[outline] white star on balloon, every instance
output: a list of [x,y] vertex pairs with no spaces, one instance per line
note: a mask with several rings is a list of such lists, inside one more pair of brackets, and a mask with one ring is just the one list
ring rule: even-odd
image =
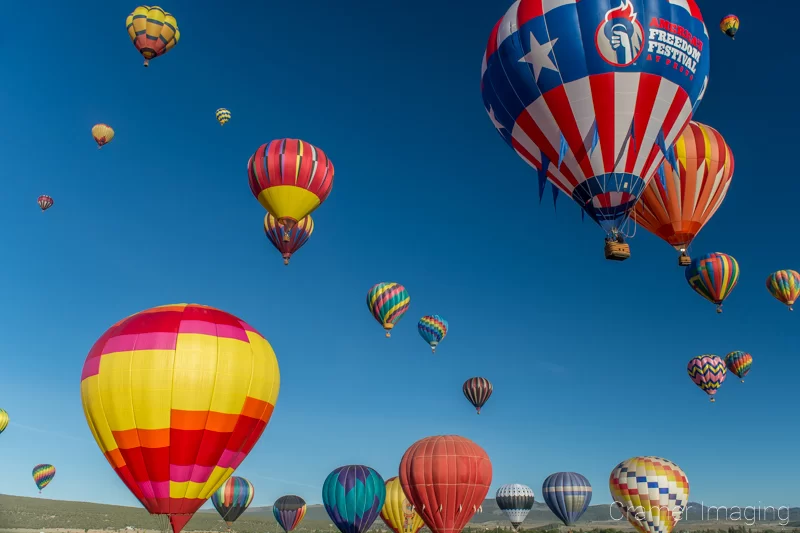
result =
[[558,37],[548,42],[541,44],[537,41],[533,33],[534,32],[530,32],[530,52],[526,54],[518,61],[528,63],[533,65],[535,81],[537,81],[542,69],[545,68],[558,72],[558,69],[551,59],[549,55],[558,39]]
[[490,105],[490,107],[488,111],[488,114],[490,119],[497,130],[500,131],[500,129],[505,129],[505,125],[504,127],[497,119],[495,115],[494,111]]

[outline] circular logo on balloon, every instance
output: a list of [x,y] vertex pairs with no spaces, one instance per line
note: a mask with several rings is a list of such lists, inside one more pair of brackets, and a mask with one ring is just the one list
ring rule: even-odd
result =
[[595,41],[597,51],[606,62],[616,67],[625,67],[634,63],[642,53],[644,40],[644,28],[637,19],[637,14],[629,0],[622,0],[619,7],[609,10],[596,30]]

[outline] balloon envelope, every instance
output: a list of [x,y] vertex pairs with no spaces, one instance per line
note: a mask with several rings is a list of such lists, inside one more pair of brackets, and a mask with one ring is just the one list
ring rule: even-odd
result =
[[137,50],[145,58],[144,67],[148,66],[151,59],[166,53],[174,47],[180,40],[180,31],[175,17],[158,6],[139,6],[126,18],[126,26],[129,37]]
[[462,392],[469,402],[475,407],[478,414],[480,414],[481,409],[490,397],[493,391],[493,387],[491,383],[488,379],[481,377],[474,377],[465,381],[462,387]]
[[92,135],[99,148],[112,141],[115,135],[114,129],[105,124],[98,124],[92,127]]
[[590,504],[592,496],[592,488],[587,478],[580,474],[573,472],[560,472],[549,475],[545,480],[542,487],[542,496],[549,509],[567,526],[571,526],[580,519]]
[[444,318],[439,315],[428,315],[421,318],[418,324],[418,330],[422,338],[430,345],[434,354],[438,345],[444,338],[448,331],[448,323]]
[[148,309],[120,321],[107,330],[93,346],[85,360],[81,380],[81,397],[87,422],[98,445],[108,461],[131,492],[151,514],[168,515],[174,532],[178,533],[202,504],[229,478],[255,445],[270,420],[279,393],[280,377],[277,359],[268,341],[251,326],[234,316],[215,308],[193,304],[175,304]]
[[733,39],[738,30],[740,25],[740,21],[739,17],[733,14],[729,14],[722,18],[720,22],[720,30],[728,36]]
[[42,211],[46,211],[48,209],[53,206],[54,201],[51,196],[46,195],[42,195],[37,198],[37,203]]
[[247,480],[240,477],[232,476],[222,484],[218,490],[211,497],[212,503],[222,518],[229,526],[240,517],[243,512],[248,508],[254,497],[254,486]]
[[416,533],[424,526],[424,522],[404,493],[398,476],[386,480],[386,499],[380,515],[385,524],[395,533]]
[[288,266],[291,256],[301,248],[306,243],[313,232],[314,228],[314,221],[310,215],[302,219],[289,230],[273,216],[267,212],[264,221],[264,227],[265,233],[268,239],[277,250],[281,253],[284,260],[284,264]]
[[361,465],[349,465],[337,468],[329,474],[324,483],[322,493],[323,503],[327,512],[334,524],[341,533],[366,533],[379,514],[384,504],[386,493],[384,480],[374,469]]
[[800,273],[793,270],[781,270],[771,274],[766,281],[766,286],[771,295],[779,301],[787,305],[790,311],[794,309],[792,307],[800,295]]
[[717,252],[694,258],[691,263],[685,270],[685,277],[691,288],[710,302],[717,304],[717,312],[721,312],[723,302],[736,286],[739,276],[739,265],[735,258],[727,254]]
[[616,505],[633,526],[641,533],[670,533],[681,518],[683,510],[688,504],[689,484],[685,474],[677,465],[663,458],[649,456],[647,457],[635,457],[622,462],[612,471],[609,481],[610,492]]
[[304,499],[295,495],[287,495],[278,498],[273,505],[273,515],[280,526],[285,532],[289,533],[299,525],[303,519],[307,510],[307,506]]
[[410,304],[410,296],[406,289],[398,283],[390,282],[381,282],[373,286],[367,294],[366,303],[373,316],[383,327],[386,331],[386,337],[390,337],[390,331],[402,317],[408,309]]
[[216,111],[215,115],[218,122],[223,126],[229,121],[231,117],[231,112],[227,109],[221,108]]
[[40,492],[45,487],[53,480],[56,470],[54,466],[49,464],[40,464],[33,467],[32,476],[34,481]]
[[733,351],[725,356],[725,363],[726,367],[744,382],[744,378],[749,372],[751,368],[753,359],[749,353],[741,351]]
[[520,525],[523,523],[534,503],[534,492],[530,487],[520,484],[507,484],[501,486],[496,493],[496,502],[498,506],[508,517],[514,530],[517,531]]
[[719,389],[725,379],[727,370],[725,362],[719,357],[715,355],[701,355],[690,360],[687,366],[687,372],[693,382],[711,397],[711,401],[714,401],[713,397]]
[[7,412],[1,408],[0,409],[0,434],[7,428],[9,421],[9,416]]

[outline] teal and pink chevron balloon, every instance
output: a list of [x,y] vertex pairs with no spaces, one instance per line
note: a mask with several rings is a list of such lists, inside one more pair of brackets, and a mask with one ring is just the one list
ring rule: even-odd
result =
[[741,351],[733,351],[725,356],[725,362],[728,369],[741,379],[741,382],[744,383],[744,378],[750,370],[753,359],[749,353]]
[[725,362],[719,357],[715,355],[701,355],[690,360],[687,366],[687,372],[694,383],[710,396],[710,401],[715,402],[714,396],[724,381],[725,380],[727,368]]
[[446,335],[448,330],[448,323],[444,318],[439,315],[428,315],[421,318],[418,324],[418,330],[421,336],[431,347],[433,353],[435,353],[436,348]]
[[403,286],[398,283],[390,282],[382,282],[373,286],[368,293],[366,300],[367,305],[374,318],[381,324],[386,331],[386,338],[391,337],[390,331],[408,309],[410,304],[410,298],[409,294]]
[[329,474],[324,483],[322,491],[323,504],[328,514],[341,533],[366,533],[379,515],[385,500],[386,492],[384,480],[375,470],[367,466],[359,465],[350,465],[337,468]]

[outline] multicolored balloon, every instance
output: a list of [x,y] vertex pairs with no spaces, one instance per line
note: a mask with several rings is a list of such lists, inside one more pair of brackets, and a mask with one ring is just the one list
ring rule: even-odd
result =
[[721,386],[725,379],[727,370],[725,362],[719,357],[715,355],[703,355],[695,357],[688,362],[687,369],[688,374],[694,383],[710,396],[711,403],[715,401],[714,396]]
[[446,335],[448,330],[448,323],[444,318],[439,315],[426,315],[420,319],[418,326],[418,330],[421,336],[431,347],[432,353],[435,353],[436,348]]
[[215,115],[217,120],[220,124],[222,126],[229,121],[231,117],[231,112],[227,109],[221,108],[216,111]]
[[180,31],[175,17],[158,6],[139,6],[126,18],[126,26],[129,37],[137,50],[144,58],[144,66],[148,67],[151,59],[164,54],[171,50],[180,40]]
[[592,488],[587,478],[576,472],[559,472],[550,475],[545,480],[542,487],[542,496],[549,509],[568,527],[577,522],[587,509],[590,504],[592,496]]
[[793,305],[800,295],[800,273],[793,270],[781,270],[771,274],[766,281],[766,285],[767,289],[774,298],[787,305],[790,311],[793,311]]
[[632,525],[641,533],[670,533],[681,518],[684,509],[689,503],[689,483],[684,472],[675,463],[659,457],[648,456],[631,458],[618,464],[610,475],[609,484],[611,495],[616,505]]
[[332,190],[334,175],[334,166],[322,150],[304,141],[296,139],[278,139],[262,145],[248,161],[248,178],[251,191],[265,209],[277,219],[285,227],[284,240],[288,241],[293,227],[301,220],[310,214],[324,202]]
[[[569,196],[612,238],[620,238],[635,203],[657,171],[668,150],[687,125],[706,90],[710,64],[708,33],[695,0],[594,0],[568,1],[516,0],[492,29],[481,66],[481,91],[486,112],[502,139],[538,173],[540,201],[547,181],[551,183],[554,201],[559,191]],[[505,189],[515,195],[515,188],[510,182]]]
[[249,506],[253,500],[255,491],[253,486],[247,479],[240,477],[232,476],[220,486],[218,490],[212,494],[211,499],[213,505],[227,525],[229,531],[232,525],[243,513]]
[[98,149],[100,149],[105,145],[109,143],[113,140],[115,133],[113,129],[109,126],[105,124],[96,124],[92,129],[92,135],[94,139],[98,146]]
[[447,435],[423,438],[410,446],[404,454],[400,463],[399,476],[403,491],[432,533],[460,533],[481,506],[489,490],[492,480],[492,464],[485,450],[470,440],[459,436]]
[[529,513],[534,503],[534,493],[532,489],[525,485],[515,483],[503,485],[496,491],[496,502],[498,506],[508,517],[512,525],[512,530],[517,531]]
[[734,169],[734,158],[731,150],[721,135],[714,128],[691,121],[676,142],[669,150],[666,159],[659,170],[659,175],[651,181],[635,208],[635,220],[639,225],[660,238],[684,254],[693,240],[722,204],[730,185]]
[[9,421],[9,415],[4,409],[0,408],[0,434],[2,434],[4,430],[8,427]]
[[39,493],[53,480],[56,470],[54,466],[49,464],[38,464],[33,468],[32,475],[35,483],[39,490]]
[[274,503],[272,508],[274,517],[282,529],[287,533],[295,529],[302,521],[307,511],[307,506],[305,500],[299,496],[293,495],[287,495],[279,498]]
[[[291,257],[295,253],[306,243],[313,232],[314,228],[314,221],[310,215],[302,219],[288,231],[284,228],[286,227],[268,212],[264,220],[264,228],[266,236],[276,249],[282,254],[284,261],[284,265],[288,265]],[[288,233],[288,240],[286,237]]]
[[740,378],[742,383],[744,383],[744,378],[749,372],[752,365],[753,358],[749,353],[741,351],[733,351],[725,356],[725,362],[727,369],[734,373],[738,377]]
[[414,507],[404,494],[400,481],[398,477],[392,477],[386,481],[385,485],[386,489],[386,499],[380,515],[385,524],[390,528],[393,533],[417,533],[425,525],[420,515],[415,511]]
[[48,209],[53,206],[54,202],[51,196],[46,195],[42,195],[37,198],[37,202],[42,212],[46,211]]
[[739,28],[740,24],[740,20],[737,16],[733,14],[729,14],[722,18],[720,22],[720,30],[732,39],[735,39],[735,35]]
[[469,402],[476,408],[477,414],[480,414],[481,409],[488,400],[493,392],[493,387],[491,383],[488,379],[481,377],[474,377],[465,381],[462,387],[462,392]]
[[408,309],[410,304],[410,295],[403,286],[398,283],[390,282],[382,282],[376,284],[369,290],[366,300],[367,305],[374,318],[381,324],[386,331],[386,338],[391,337],[391,330],[403,316]]
[[739,276],[739,265],[735,258],[727,254],[716,252],[693,259],[690,265],[685,269],[685,277],[691,288],[706,299],[717,305],[717,313],[721,313],[723,301],[728,297],[737,284]]
[[329,516],[341,533],[366,533],[379,515],[384,504],[386,493],[384,480],[375,470],[367,466],[359,465],[349,465],[337,468],[327,476],[322,489],[322,497],[324,506]]
[[215,308],[193,304],[175,304],[148,309],[117,322],[94,344],[85,361],[81,378],[81,398],[88,425],[101,450],[122,481],[149,512],[169,520],[174,533],[179,533],[199,507],[229,478],[253,448],[269,422],[279,393],[280,375],[276,356],[268,341],[251,326],[234,316]]

